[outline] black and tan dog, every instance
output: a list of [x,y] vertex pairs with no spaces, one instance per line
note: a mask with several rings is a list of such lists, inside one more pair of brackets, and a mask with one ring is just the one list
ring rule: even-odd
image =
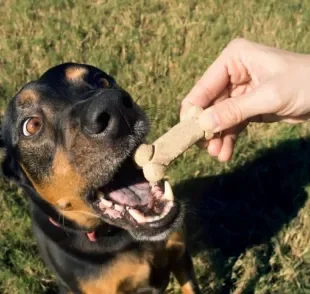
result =
[[174,200],[169,184],[164,192],[160,184],[150,187],[132,161],[132,154],[137,146],[143,142],[148,131],[147,118],[128,93],[119,87],[111,76],[96,68],[88,65],[67,63],[51,68],[38,79],[25,85],[10,102],[4,117],[2,135],[6,154],[3,164],[3,173],[23,187],[29,197],[34,233],[43,259],[56,276],[60,293],[112,294],[121,293],[163,293],[169,281],[171,271],[180,283],[183,293],[199,293],[190,256],[186,249],[180,229],[183,219],[183,209],[181,204]]

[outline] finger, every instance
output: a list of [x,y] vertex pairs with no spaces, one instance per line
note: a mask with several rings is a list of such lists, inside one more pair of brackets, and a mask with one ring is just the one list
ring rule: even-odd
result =
[[[188,101],[183,101],[182,106],[181,104],[180,115],[180,119],[181,121],[185,118],[187,114],[189,109],[194,106],[194,104]],[[221,93],[216,97],[216,100],[214,100],[214,104],[216,104],[228,98],[229,96],[228,97],[229,92],[227,88],[224,88]]]
[[221,148],[222,150],[223,141],[221,137],[215,137],[209,141],[208,148],[208,152],[212,157],[216,157],[220,154]]
[[[203,139],[199,140],[196,144],[200,149],[207,149],[209,145],[210,140],[211,140],[212,142],[210,149],[212,154],[213,150],[216,150],[219,143],[218,139],[220,139],[220,137],[218,134],[214,137],[209,140]],[[214,100],[214,104],[216,104],[222,101],[228,97],[228,90],[226,87],[219,95],[215,101]],[[212,140],[216,139],[213,141]],[[216,154],[218,153],[213,153]],[[216,156],[218,155],[213,155]]]
[[218,155],[218,160],[221,162],[225,162],[230,160],[232,156],[236,140],[237,140],[237,134],[227,134],[223,136],[223,144],[220,152]]
[[229,97],[229,92],[228,87],[225,87],[219,94],[213,102],[213,104],[216,104],[221,102],[222,101],[223,101]]
[[226,64],[226,57],[223,52],[208,69],[198,81],[196,84],[182,101],[181,105],[180,114],[188,109],[189,105],[197,105],[205,109],[223,90],[227,85],[229,81],[229,77]]
[[240,123],[251,117],[259,115],[263,113],[267,114],[276,113],[283,105],[283,101],[281,98],[281,88],[277,80],[269,80],[268,82],[250,92],[242,96],[229,98],[207,109],[200,115],[199,119],[202,129],[217,132],[227,129]]
[[230,160],[233,154],[234,149],[236,141],[239,135],[242,131],[247,125],[247,121],[243,123],[238,125],[227,130],[222,132],[223,144],[220,152],[218,156],[218,160],[222,162],[225,162]]
[[[224,100],[227,99],[228,95],[228,90],[226,87],[219,95],[217,99],[214,101],[214,105],[215,104],[219,103]],[[206,149],[208,145],[209,141],[210,140],[202,139],[200,140],[195,144],[201,149]]]

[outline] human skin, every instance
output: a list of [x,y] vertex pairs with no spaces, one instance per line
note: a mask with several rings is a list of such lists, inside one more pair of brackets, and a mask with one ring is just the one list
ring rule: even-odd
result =
[[229,43],[186,96],[181,103],[180,112],[180,117],[184,116],[189,108],[193,105],[197,105],[205,109],[200,118],[200,122],[204,129],[219,133],[210,140],[201,141],[198,145],[202,148],[207,148],[210,155],[216,157],[223,162],[230,160],[232,156],[235,143],[240,132],[251,122],[262,122],[267,123],[276,122],[299,123],[310,119],[310,55],[294,53],[270,47],[243,39],[235,39]]

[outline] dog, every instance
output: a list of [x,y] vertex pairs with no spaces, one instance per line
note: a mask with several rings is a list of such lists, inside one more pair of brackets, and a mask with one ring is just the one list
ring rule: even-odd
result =
[[165,293],[172,272],[178,281],[183,293],[190,294],[200,293],[193,266],[193,262],[186,246],[182,228],[184,215],[183,204],[175,200],[167,201],[167,193],[172,193],[169,185],[166,192],[160,183],[151,186],[143,176],[143,172],[136,167],[132,159],[135,149],[144,142],[149,130],[149,124],[146,115],[129,94],[117,84],[114,78],[94,66],[77,63],[63,63],[48,69],[38,80],[32,81],[23,86],[8,105],[2,121],[2,143],[6,153],[2,165],[3,175],[18,184],[28,196],[33,230],[41,256],[45,264],[55,275],[59,293],[103,294],[156,293]]

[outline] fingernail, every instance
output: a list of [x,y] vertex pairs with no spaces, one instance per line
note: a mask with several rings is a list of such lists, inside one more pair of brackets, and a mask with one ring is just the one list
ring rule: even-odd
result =
[[220,130],[219,127],[219,123],[217,118],[212,108],[207,108],[209,109],[204,110],[199,117],[199,122],[203,130],[208,131],[217,132]]

